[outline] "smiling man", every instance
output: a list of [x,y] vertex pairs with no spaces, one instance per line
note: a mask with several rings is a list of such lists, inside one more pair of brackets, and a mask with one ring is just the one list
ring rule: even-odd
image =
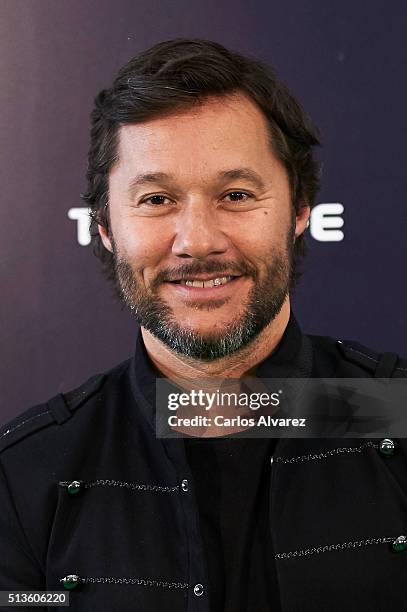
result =
[[[356,343],[302,334],[290,308],[290,291],[298,277],[304,249],[304,234],[318,186],[318,168],[311,149],[319,143],[314,128],[296,100],[270,68],[209,41],[180,39],[159,44],[124,65],[111,88],[98,94],[93,112],[86,201],[91,211],[94,248],[123,302],[132,310],[138,323],[133,358],[23,414],[5,428],[1,434],[0,588],[70,591],[72,610],[228,612],[381,610],[380,605],[406,607],[404,580],[406,558],[396,554],[407,549],[405,449],[393,439],[303,439],[252,437],[248,420],[227,419],[228,428],[203,418],[195,428],[172,427],[175,438],[156,436],[156,378],[190,391],[211,379],[239,389],[246,383],[265,390],[267,379],[406,377],[407,363],[391,352],[380,355]],[[212,414],[221,414],[219,403],[211,407]]]
[[174,109],[167,114],[139,124],[123,125],[118,135],[117,160],[109,176],[109,227],[98,225],[104,247],[114,254],[117,278],[124,301],[137,315],[142,325],[143,340],[149,354],[160,370],[171,376],[192,368],[195,375],[230,373],[238,377],[265,358],[279,342],[289,318],[289,291],[295,239],[305,230],[310,210],[307,200],[300,203],[297,214],[293,207],[287,170],[273,152],[266,118],[254,102],[242,92],[233,92],[226,95],[208,95],[194,102],[192,107]]

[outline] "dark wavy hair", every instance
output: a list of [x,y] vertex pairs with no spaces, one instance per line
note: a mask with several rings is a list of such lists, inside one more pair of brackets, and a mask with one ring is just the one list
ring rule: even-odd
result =
[[[97,229],[99,223],[109,231],[108,198],[108,174],[118,158],[118,135],[120,127],[127,124],[135,124],[168,114],[177,109],[186,108],[211,96],[219,96],[243,92],[259,107],[267,119],[272,150],[288,172],[293,208],[297,212],[304,204],[312,207],[319,187],[319,166],[313,156],[312,147],[319,144],[317,132],[302,107],[270,66],[227,49],[218,43],[201,39],[175,39],[160,43],[131,59],[119,72],[111,88],[102,90],[95,99],[95,106],[91,113],[91,126],[87,176],[87,192],[81,197],[89,208],[91,219],[90,228],[94,253],[101,259],[105,273],[114,281],[115,275],[113,254],[104,247]],[[302,234],[294,245],[293,285],[300,275],[299,264],[305,254],[305,240]]]

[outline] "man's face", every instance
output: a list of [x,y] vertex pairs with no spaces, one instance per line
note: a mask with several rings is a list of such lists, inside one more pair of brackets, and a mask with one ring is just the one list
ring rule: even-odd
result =
[[294,237],[305,229],[309,210],[305,207],[298,217],[293,216],[288,178],[285,170],[271,150],[266,120],[259,109],[243,95],[238,94],[231,97],[213,97],[194,107],[140,124],[123,126],[120,130],[119,159],[109,175],[110,235],[99,225],[99,230],[105,246],[115,254],[116,277],[123,299],[136,315],[141,325],[175,351],[201,360],[211,360],[235,352],[255,338],[278,314],[287,297],[290,280]]

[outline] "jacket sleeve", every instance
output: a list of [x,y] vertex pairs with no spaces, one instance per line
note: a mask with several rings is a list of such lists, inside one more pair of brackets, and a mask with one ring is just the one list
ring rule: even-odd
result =
[[[10,488],[5,475],[2,464],[0,462],[0,590],[4,591],[15,590],[46,590],[45,579],[38,562],[35,558],[26,537],[13,500]],[[0,610],[5,612],[10,611],[9,607],[0,606]],[[28,608],[19,606],[19,609],[33,610],[32,606]],[[45,608],[35,607],[36,610],[45,610]]]

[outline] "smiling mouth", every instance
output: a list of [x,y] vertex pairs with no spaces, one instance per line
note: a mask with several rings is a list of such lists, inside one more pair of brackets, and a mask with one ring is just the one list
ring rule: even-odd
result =
[[201,288],[209,288],[218,287],[227,284],[232,281],[240,277],[232,276],[225,276],[221,277],[217,277],[209,279],[180,279],[176,281],[173,281],[174,284],[183,285],[183,286]]

